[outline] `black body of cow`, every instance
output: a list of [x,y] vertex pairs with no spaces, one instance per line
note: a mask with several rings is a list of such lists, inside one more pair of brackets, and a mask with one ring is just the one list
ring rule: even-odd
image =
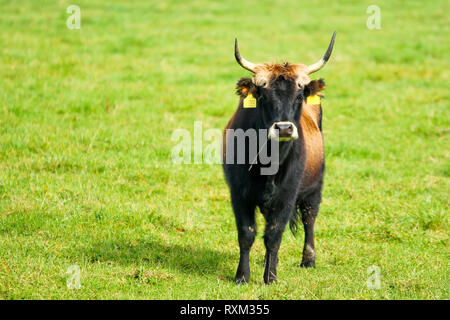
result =
[[[266,221],[264,236],[264,242],[266,249],[264,279],[265,283],[271,283],[277,279],[278,253],[285,228],[289,222],[292,230],[295,234],[297,220],[300,215],[304,227],[305,237],[301,267],[315,267],[314,225],[319,209],[325,167],[324,162],[321,126],[322,112],[320,104],[315,106],[315,132],[303,117],[302,108],[311,107],[305,104],[306,97],[324,88],[323,80],[311,80],[305,76],[321,68],[329,58],[334,42],[335,33],[323,59],[312,66],[283,64],[254,64],[242,58],[239,53],[236,42],[236,59],[240,65],[256,74],[253,79],[241,79],[237,85],[237,93],[241,96],[238,108],[225,129],[241,129],[245,131],[249,129],[268,129],[274,124],[279,122],[296,124],[298,131],[298,138],[279,142],[279,169],[274,175],[261,175],[259,162],[252,163],[252,159],[246,159],[246,164],[226,163],[226,154],[233,150],[235,155],[243,150],[237,150],[237,143],[230,140],[237,138],[224,132],[224,162],[223,167],[226,179],[230,189],[232,205],[236,221],[240,251],[240,258],[235,280],[238,283],[247,283],[250,277],[249,254],[256,235],[255,211],[258,206]],[[250,93],[258,100],[256,108],[243,108],[243,99]],[[249,152],[249,140],[245,144],[245,154]],[[310,127],[304,129],[302,125]]]
[[[249,263],[249,253],[256,235],[255,210],[257,205],[265,217],[266,223],[264,238],[266,249],[264,281],[268,283],[276,280],[276,268],[278,260],[278,252],[282,236],[288,221],[294,233],[299,209],[305,231],[305,243],[301,265],[305,267],[315,267],[314,230],[314,223],[319,210],[324,168],[324,163],[319,174],[312,183],[304,184],[305,166],[306,159],[303,132],[300,126],[298,139],[279,143],[279,168],[277,174],[268,176],[260,174],[260,166],[257,162],[250,167],[251,163],[241,164],[228,164],[224,163],[223,167],[228,184],[230,188],[232,205],[235,215],[238,232],[240,250],[240,261],[236,276],[236,282],[248,282],[250,274]],[[240,106],[228,129],[268,129],[267,125],[262,127],[259,120],[262,116],[258,113],[264,108],[260,103],[256,109],[245,109]],[[290,121],[300,124],[301,106],[301,100],[295,108],[299,112],[292,112]],[[238,154],[237,143],[233,143],[234,155]],[[248,140],[245,153],[248,153]],[[277,83],[281,83],[285,80],[281,80]]]

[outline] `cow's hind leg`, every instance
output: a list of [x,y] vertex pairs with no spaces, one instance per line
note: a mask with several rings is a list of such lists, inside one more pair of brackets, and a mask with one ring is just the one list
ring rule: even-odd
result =
[[302,261],[300,266],[305,268],[311,267],[315,268],[315,260],[316,256],[314,240],[314,226],[316,218],[317,217],[321,200],[321,191],[319,190],[305,197],[299,201],[299,207],[301,212],[303,227],[304,225],[305,238]]
[[250,275],[249,258],[250,250],[255,238],[256,234],[255,211],[255,207],[250,201],[242,199],[239,197],[232,197],[232,202],[236,221],[240,251],[240,257],[235,279],[235,282],[239,284],[244,284],[249,282]]

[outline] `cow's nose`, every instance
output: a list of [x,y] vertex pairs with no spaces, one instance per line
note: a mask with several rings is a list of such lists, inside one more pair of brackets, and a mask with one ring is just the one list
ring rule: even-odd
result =
[[276,123],[274,127],[274,128],[279,130],[279,136],[282,137],[291,137],[291,136],[293,132],[293,124],[291,123]]

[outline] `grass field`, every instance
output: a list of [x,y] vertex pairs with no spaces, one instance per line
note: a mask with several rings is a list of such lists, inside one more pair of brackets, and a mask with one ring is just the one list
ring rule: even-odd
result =
[[[449,191],[450,181],[449,34],[449,1],[310,1],[219,1],[132,1],[0,1],[0,299],[449,299]],[[259,233],[250,257],[252,275],[249,285],[236,286],[233,281],[239,257],[237,235],[227,187],[219,164],[173,165],[171,132],[180,127],[193,132],[194,121],[202,121],[204,129],[223,128],[238,104],[234,83],[250,73],[237,66],[233,56],[234,37],[239,38],[241,52],[248,60],[313,63],[324,54],[333,30],[338,31],[334,52],[327,66],[311,78],[325,77],[324,128],[327,163],[323,201],[316,225],[317,269],[300,269],[303,231],[296,237],[285,231],[280,252],[279,282],[270,286],[263,285],[264,249],[262,234],[264,219],[258,214]],[[381,30],[368,30],[366,8],[373,3],[381,8]],[[68,5],[77,4],[81,10],[81,30],[71,30],[66,27]],[[81,289],[70,289],[67,285],[69,266],[79,266]],[[368,268],[374,265],[380,269],[380,289],[367,288]]]

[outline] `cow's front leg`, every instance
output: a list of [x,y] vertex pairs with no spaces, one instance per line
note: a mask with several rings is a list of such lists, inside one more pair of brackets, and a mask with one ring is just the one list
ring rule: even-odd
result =
[[278,262],[278,253],[282,239],[282,235],[285,229],[287,223],[289,219],[290,214],[286,207],[285,209],[279,212],[273,213],[268,217],[266,225],[264,238],[264,242],[266,249],[265,262],[264,281],[267,285],[277,280],[277,272],[276,270]]
[[244,284],[249,282],[250,275],[249,258],[250,250],[255,238],[256,234],[255,211],[256,206],[251,204],[247,199],[232,199],[233,208],[234,210],[238,234],[238,238],[240,250],[240,258],[235,278],[235,282],[239,284]]

